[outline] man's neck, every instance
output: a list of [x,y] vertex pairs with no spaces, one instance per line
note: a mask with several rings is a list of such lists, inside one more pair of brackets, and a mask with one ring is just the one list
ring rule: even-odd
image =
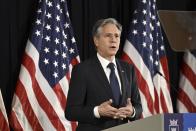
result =
[[97,52],[102,58],[107,60],[111,62],[113,62],[115,58],[115,56],[110,56],[108,57],[104,56],[101,54]]

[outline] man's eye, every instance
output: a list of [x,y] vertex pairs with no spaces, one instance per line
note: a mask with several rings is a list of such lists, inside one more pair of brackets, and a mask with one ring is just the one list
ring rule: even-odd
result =
[[116,38],[120,37],[118,36],[120,35],[115,35]]
[[110,34],[106,34],[106,37],[112,37],[112,35]]
[[117,34],[112,35],[114,34],[106,34],[103,36],[111,38],[113,37],[118,38],[121,36]]

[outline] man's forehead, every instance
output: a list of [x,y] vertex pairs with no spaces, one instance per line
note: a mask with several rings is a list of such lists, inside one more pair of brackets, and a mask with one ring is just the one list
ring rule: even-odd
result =
[[102,32],[107,33],[111,33],[112,34],[116,33],[119,34],[120,32],[120,30],[115,26],[117,25],[106,26],[108,25],[104,26],[102,29]]

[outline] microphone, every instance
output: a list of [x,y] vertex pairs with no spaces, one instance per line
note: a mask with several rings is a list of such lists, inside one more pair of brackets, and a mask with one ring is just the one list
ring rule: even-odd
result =
[[174,84],[169,81],[162,73],[157,70],[154,72],[158,74],[162,77],[163,77],[173,90],[178,94],[180,92],[175,88]]

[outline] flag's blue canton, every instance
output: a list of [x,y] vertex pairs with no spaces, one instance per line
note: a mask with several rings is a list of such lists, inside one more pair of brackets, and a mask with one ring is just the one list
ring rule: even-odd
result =
[[143,60],[150,71],[152,77],[159,69],[159,59],[165,55],[165,50],[163,44],[163,39],[160,26],[160,23],[158,19],[156,8],[156,1],[154,0],[139,0],[137,7],[138,8],[134,11],[133,20],[130,28],[131,28],[129,33],[128,40],[130,41],[140,54],[143,59]]
[[34,46],[35,46],[38,51],[40,56],[39,61],[39,67],[42,73],[52,87],[58,83],[60,79],[62,79],[66,74],[69,70],[69,66],[72,59],[76,58],[78,55],[76,43],[73,34],[67,7],[67,3],[66,0],[40,0],[39,3],[39,7],[37,11],[37,17],[34,23],[30,40]]

